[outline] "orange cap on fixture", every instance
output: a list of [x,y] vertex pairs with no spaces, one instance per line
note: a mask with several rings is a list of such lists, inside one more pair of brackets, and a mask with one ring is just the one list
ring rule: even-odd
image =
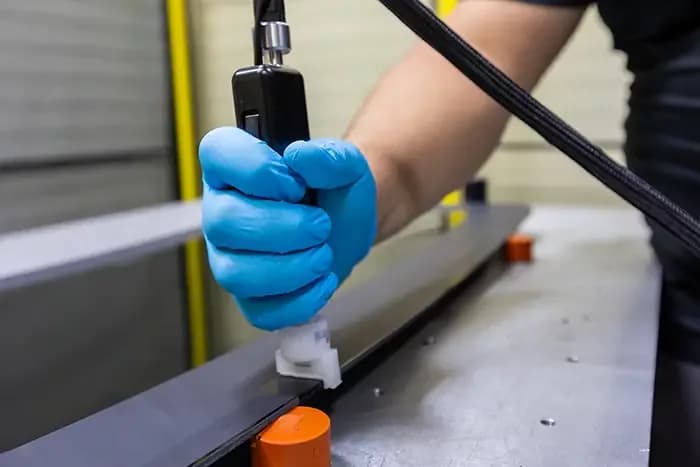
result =
[[529,262],[533,261],[533,248],[534,240],[532,236],[521,234],[513,234],[508,239],[506,243],[506,257],[508,262]]
[[259,434],[252,443],[252,449],[253,467],[330,467],[331,463],[330,448],[330,418],[320,410],[308,407],[297,407],[279,418]]

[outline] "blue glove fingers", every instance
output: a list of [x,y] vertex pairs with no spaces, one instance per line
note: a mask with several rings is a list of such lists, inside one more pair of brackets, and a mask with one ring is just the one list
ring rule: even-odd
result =
[[[349,186],[334,190],[318,192],[318,203],[325,211],[333,213],[332,228],[327,242],[337,253],[333,269],[341,282],[349,275],[355,265],[367,255],[375,240],[377,230],[376,207],[376,186],[372,175],[368,170],[357,182]],[[347,247],[352,244],[352,248]]]
[[302,288],[330,273],[332,264],[332,252],[330,247],[326,244],[310,249],[281,255],[227,250],[217,248],[208,244],[210,266],[214,276],[220,285],[239,299],[256,298],[290,293]]
[[271,331],[308,322],[328,301],[338,287],[338,278],[332,273],[324,276],[313,283],[297,291],[288,294],[269,297],[248,299],[238,299],[239,306],[250,323],[260,329]]
[[341,282],[348,276],[356,263],[365,257],[374,241],[376,233],[376,186],[368,164],[359,149],[349,142],[343,141],[323,139],[292,143],[285,151],[284,160],[292,171],[299,175],[309,187],[318,189],[317,196],[318,205],[331,215],[332,227],[328,242],[334,252],[334,263],[333,270]]
[[324,243],[328,238],[331,228],[331,220],[324,210],[318,207],[252,198],[235,191],[220,191],[205,187],[202,206],[203,230],[206,238],[213,246],[233,250],[243,250],[276,253],[283,253],[302,250]]
[[265,143],[240,129],[232,127],[223,127],[210,131],[202,140],[199,147],[199,156],[204,182],[212,188],[221,189],[232,187],[244,193],[261,198],[298,202],[303,196],[306,188],[290,171],[279,155]]
[[284,159],[288,166],[297,174],[303,178],[308,187],[318,189],[333,189],[352,184],[369,171],[368,164],[359,150],[351,143],[344,141],[325,139],[319,139],[308,141],[298,141],[289,145],[284,152]]

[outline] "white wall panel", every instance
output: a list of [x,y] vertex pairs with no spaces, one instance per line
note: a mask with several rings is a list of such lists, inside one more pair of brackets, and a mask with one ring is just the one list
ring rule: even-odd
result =
[[[607,152],[619,162],[625,162],[620,149],[624,139],[623,124],[626,113],[627,90],[630,78],[624,67],[624,56],[612,50],[610,34],[604,27],[595,9],[591,9],[568,46],[559,57],[535,91],[535,96],[594,142],[603,145]],[[493,199],[505,201],[592,204],[622,203],[620,200],[557,150],[549,146],[540,137],[518,120],[512,119],[504,136],[504,146],[497,151],[481,172],[489,178]]]
[[[625,70],[624,55],[612,50],[612,40],[610,34],[601,21],[596,10],[592,8],[587,14],[574,37],[547,73],[534,93],[536,97],[591,139],[608,143],[620,143],[623,138],[623,121],[626,111],[626,100],[629,77]],[[513,119],[504,138],[508,142],[540,142],[541,138],[519,121]]]

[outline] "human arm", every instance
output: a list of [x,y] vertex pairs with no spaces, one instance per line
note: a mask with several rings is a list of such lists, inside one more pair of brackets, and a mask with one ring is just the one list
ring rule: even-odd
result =
[[[424,211],[437,203],[444,194],[465,184],[477,171],[497,145],[508,118],[507,112],[487,96],[426,44],[420,43],[384,75],[351,124],[346,137],[363,152],[368,161],[377,184],[378,240],[387,238]],[[528,90],[533,88],[574,31],[585,9],[581,7],[553,7],[508,0],[468,0],[460,3],[447,22],[451,27],[519,84]]]
[[[376,240],[387,237],[440,199],[442,195],[468,181],[498,142],[508,114],[425,45],[418,45],[405,59],[386,74],[349,129],[349,141],[327,140],[298,141],[289,146],[282,157],[261,141],[236,128],[219,128],[206,135],[199,146],[204,181],[203,226],[211,268],[217,281],[235,297],[243,313],[254,326],[270,330],[304,323],[319,311]],[[453,27],[525,88],[532,88],[576,26],[583,9],[537,7],[504,0],[466,0],[449,20]],[[315,189],[317,204],[311,207],[300,203],[306,189]]]

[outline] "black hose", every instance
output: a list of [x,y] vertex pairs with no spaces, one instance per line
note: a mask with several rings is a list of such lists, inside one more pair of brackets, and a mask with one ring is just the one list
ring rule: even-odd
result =
[[404,24],[463,73],[467,77],[492,98],[609,188],[652,219],[682,243],[696,256],[700,259],[700,224],[688,213],[628,169],[612,160],[602,149],[592,143],[529,94],[497,68],[445,24],[427,7],[418,0],[378,0],[386,7]]
[[253,30],[254,46],[254,64],[257,66],[263,64],[262,53],[262,39],[263,29],[262,24],[265,14],[268,10],[271,2],[271,0],[255,0],[254,5],[255,9],[254,13],[255,19]]

